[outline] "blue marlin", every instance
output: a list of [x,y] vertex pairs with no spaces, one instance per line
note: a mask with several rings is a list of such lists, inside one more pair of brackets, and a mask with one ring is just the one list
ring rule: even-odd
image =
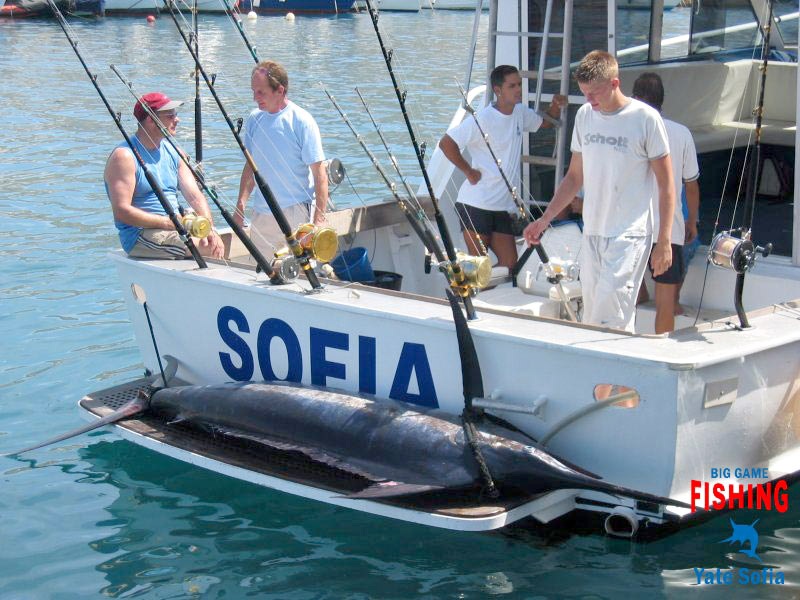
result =
[[[181,421],[220,434],[246,439],[280,450],[298,451],[314,460],[365,478],[371,483],[348,498],[386,498],[446,489],[470,488],[480,485],[479,469],[458,418],[438,411],[423,411],[402,402],[386,401],[320,388],[272,383],[247,383],[201,386],[181,386],[156,390],[148,400],[149,409],[172,421]],[[535,495],[558,489],[588,489],[655,503],[681,505],[678,501],[614,485],[577,469],[545,451],[533,441],[495,424],[484,421],[477,424],[477,442],[491,474],[502,487],[511,487]]]
[[[754,526],[761,520],[757,519],[750,525],[735,523],[730,517],[729,520],[732,527],[732,535],[718,543],[728,542],[730,544],[737,542],[742,546],[741,551],[745,555],[762,562],[755,552],[758,544],[759,536]],[[744,548],[744,543],[749,543],[749,549]]]
[[[139,397],[109,415],[80,429],[14,453],[18,454],[111,423],[148,414],[157,416],[167,422],[180,422],[215,434],[249,440],[277,450],[300,452],[313,460],[366,479],[364,488],[346,497],[358,499],[390,498],[448,489],[478,489],[481,485],[481,473],[458,417],[435,410],[424,411],[405,403],[374,398],[316,387],[275,383],[231,383],[203,386],[179,386],[160,388]],[[534,496],[559,489],[587,489],[648,502],[688,507],[682,502],[612,484],[577,468],[547,452],[529,437],[483,419],[476,424],[476,441],[481,454],[500,490],[513,489]]]

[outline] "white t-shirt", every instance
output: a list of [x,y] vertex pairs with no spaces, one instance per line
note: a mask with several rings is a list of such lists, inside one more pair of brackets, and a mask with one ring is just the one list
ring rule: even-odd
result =
[[[692,136],[688,128],[683,125],[664,118],[664,122],[668,137],[675,186],[676,200],[671,236],[671,244],[683,245],[685,241],[685,226],[681,196],[681,191],[684,183],[696,180],[699,176],[699,170],[695,146]],[[659,225],[658,198],[656,194],[653,201],[654,232],[658,232]]]
[[641,101],[630,99],[627,105],[611,114],[593,110],[588,102],[577,111],[572,137],[571,150],[582,154],[584,199],[583,212],[584,234],[606,237],[617,237],[624,234],[640,236],[651,235],[653,231],[651,205],[658,194],[656,180],[648,161],[669,155],[669,144],[663,121],[658,111]]
[[[458,196],[459,202],[487,210],[516,212],[516,206],[488,149],[472,116],[467,115],[462,123],[446,132],[452,138],[462,151],[468,150],[472,160],[472,167],[481,172],[481,178],[477,184],[473,185],[467,180],[461,186]],[[483,108],[476,112],[476,116],[509,182],[517,188],[519,198],[520,163],[523,131],[537,131],[542,123],[542,118],[532,109],[521,104],[516,104],[511,115],[505,115],[492,105]]]
[[[289,100],[287,106],[276,114],[257,109],[251,112],[244,126],[243,142],[251,154],[258,170],[270,188],[280,206],[286,207],[302,203],[311,204],[314,198],[314,181],[309,165],[325,160],[319,129],[313,117],[306,111]],[[269,213],[269,209],[260,191],[256,185],[253,207],[256,212]]]

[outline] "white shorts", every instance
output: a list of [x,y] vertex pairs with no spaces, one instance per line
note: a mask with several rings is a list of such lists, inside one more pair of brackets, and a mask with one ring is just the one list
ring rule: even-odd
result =
[[582,322],[595,325],[634,332],[636,301],[646,267],[650,251],[652,236],[633,236],[624,234],[615,238],[584,235],[579,258],[581,286],[583,298],[583,313]]
[[[251,222],[250,236],[255,245],[267,259],[273,256],[276,250],[287,246],[285,237],[272,213],[266,213],[254,212]],[[298,204],[281,208],[292,230],[301,224],[310,222],[309,205],[305,204]]]

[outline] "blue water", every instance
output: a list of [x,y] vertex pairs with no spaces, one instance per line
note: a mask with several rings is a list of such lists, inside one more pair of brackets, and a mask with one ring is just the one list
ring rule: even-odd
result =
[[[534,527],[493,534],[468,534],[428,529],[311,502],[225,478],[149,452],[105,432],[95,432],[15,460],[0,457],[0,595],[1,599],[144,598],[427,598],[595,598],[685,596],[787,597],[800,595],[800,532],[796,515],[800,494],[793,490],[788,514],[745,511],[733,515],[741,524],[761,517],[759,553],[765,563],[785,571],[788,584],[779,590],[754,587],[694,586],[693,567],[752,567],[734,548],[716,543],[731,534],[724,518],[645,545],[610,539],[593,529],[576,535]],[[106,156],[120,137],[55,22],[46,21],[0,22],[0,101],[3,114],[0,153],[0,452],[20,447],[81,424],[76,402],[84,393],[140,376],[142,368],[114,270],[104,255],[118,243],[100,178]],[[377,136],[370,130],[351,88],[361,86],[408,174],[415,166],[367,15],[334,18],[262,18],[247,26],[263,54],[286,63],[291,77],[290,96],[317,116],[328,156],[339,156],[348,167],[354,191],[346,181],[333,196],[344,205],[378,201],[388,195],[315,82],[324,81],[377,152]],[[112,103],[130,129],[132,99],[107,67],[114,62],[142,92],[160,89],[177,98],[192,98],[191,62],[168,18],[147,26],[144,19],[110,18],[99,21],[71,21],[82,49]],[[459,101],[454,76],[463,81],[471,14],[424,11],[417,15],[385,14],[381,19],[397,50],[397,61],[409,88],[420,136],[433,146]],[[247,84],[251,61],[233,27],[221,17],[201,17],[203,57],[231,114],[244,117],[252,105]],[[204,97],[206,168],[227,200],[235,199],[242,160],[207,93]],[[188,149],[192,147],[192,110],[184,109],[181,133]],[[485,59],[485,45],[479,46],[478,65]]]

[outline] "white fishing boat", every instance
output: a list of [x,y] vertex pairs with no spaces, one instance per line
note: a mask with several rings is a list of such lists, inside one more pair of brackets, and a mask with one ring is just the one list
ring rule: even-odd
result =
[[378,9],[382,11],[405,12],[418,12],[422,6],[422,0],[378,0],[374,3]]
[[[730,468],[730,476],[715,480],[726,485],[755,484],[740,469],[767,469],[771,481],[797,473],[800,445],[800,206],[786,203],[781,214],[792,223],[787,240],[772,239],[773,231],[756,221],[757,243],[775,242],[776,251],[742,273],[706,264],[707,246],[691,262],[682,300],[687,312],[677,319],[674,333],[653,335],[654,306],[638,306],[636,334],[575,323],[567,317],[580,311],[580,281],[569,282],[561,292],[545,278],[540,263],[532,257],[513,281],[504,272],[494,272],[493,286],[474,297],[477,318],[468,322],[483,376],[484,396],[473,404],[508,421],[556,455],[615,484],[692,504],[692,481],[710,481],[713,469]],[[117,251],[109,254],[118,272],[144,365],[157,374],[167,355],[174,357],[179,380],[193,385],[237,381],[282,380],[387,398],[458,415],[464,409],[464,388],[452,310],[444,295],[445,279],[436,268],[425,272],[426,251],[396,203],[389,201],[330,213],[330,223],[340,233],[342,247],[375,246],[371,268],[402,275],[401,291],[326,279],[317,291],[303,278],[275,286],[248,263],[240,245],[229,234],[227,258],[201,269],[192,261],[134,260]],[[566,26],[565,33],[517,27],[546,12],[544,2],[491,1],[488,70],[498,64],[517,64],[525,77],[552,84],[539,93],[526,92],[525,102],[547,101],[554,92],[567,93],[573,106],[583,101],[569,85],[569,64],[599,46],[620,56],[623,84],[629,91],[637,72],[658,70],[669,92],[664,115],[688,124],[701,154],[713,166],[717,151],[745,146],[759,78],[759,62],[738,52],[757,46],[754,26],[744,38],[715,25],[725,22],[724,8],[699,5],[683,55],[661,63],[659,52],[671,46],[657,29],[647,32],[650,43],[642,50],[617,48],[615,9],[595,0],[568,0],[552,10]],[[602,514],[607,532],[632,537],[640,528],[689,523],[705,513],[593,491],[562,489],[534,497],[509,497],[461,505],[451,497],[445,504],[352,499],[345,496],[348,484],[284,455],[265,465],[259,458],[213,440],[166,429],[164,424],[143,419],[120,422],[115,430],[129,440],[181,460],[271,488],[362,511],[428,525],[463,530],[495,529],[529,516],[545,523],[578,510]],[[776,169],[794,168],[797,110],[797,62],[770,62],[765,92],[763,138]],[[564,165],[564,145],[555,140],[555,160],[525,155],[523,183],[543,198]],[[563,273],[572,275],[581,233],[575,223],[548,230],[543,242]],[[461,181],[437,150],[428,169],[451,232],[459,232],[450,197]],[[107,414],[148,384],[142,380],[88,396],[81,404],[91,419]],[[539,68],[541,40],[553,37],[563,44],[564,68]],[[736,238],[713,246],[718,262],[735,263]],[[752,20],[766,14],[762,3],[753,0]],[[779,32],[771,43],[777,53],[788,45]],[[474,102],[484,96],[480,86],[469,93]],[[637,56],[650,57],[650,63],[627,64]],[[737,279],[744,283],[742,297],[735,296]],[[721,179],[721,174],[703,171],[701,177]],[[797,195],[797,181],[790,177],[790,191]],[[466,115],[459,109],[454,124]],[[704,206],[717,201],[703,196]]]

